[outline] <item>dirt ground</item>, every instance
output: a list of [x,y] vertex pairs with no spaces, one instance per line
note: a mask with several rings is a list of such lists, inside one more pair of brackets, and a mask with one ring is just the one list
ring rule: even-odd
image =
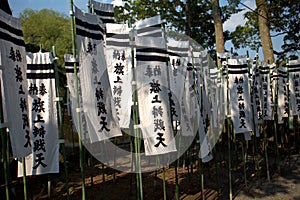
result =
[[[280,167],[275,168],[275,156],[269,148],[269,164],[270,182],[268,181],[266,168],[263,151],[259,153],[259,170],[255,170],[253,158],[250,150],[245,167],[247,174],[247,181],[245,182],[242,160],[241,156],[233,150],[232,157],[232,191],[233,199],[240,200],[256,199],[275,200],[300,200],[300,154],[293,151],[290,156],[284,151],[280,151]],[[213,160],[200,166],[195,156],[192,168],[187,165],[188,161],[184,162],[182,161],[178,169],[179,195],[179,199],[186,200],[202,199],[201,190],[201,168],[204,175],[204,198],[208,200],[221,199],[229,199],[229,190],[228,165],[225,151],[221,151],[216,159],[217,163]],[[108,168],[97,161],[93,159],[93,166],[86,164],[85,173],[85,185],[86,199],[129,200],[136,199],[136,193],[135,174],[121,172]],[[27,185],[28,199],[36,200],[41,199],[67,199],[64,168],[61,162],[59,174],[44,175],[27,177]],[[75,200],[82,199],[81,174],[79,166],[78,148],[67,148],[68,168],[68,182],[70,199]],[[156,200],[163,199],[164,195],[163,190],[163,174],[161,169],[156,172],[146,173],[142,173],[143,189],[143,195],[145,200]],[[175,168],[173,164],[165,168],[166,186],[166,199],[171,200],[176,198],[176,191]],[[22,178],[12,177],[11,191],[11,199],[24,199]],[[2,195],[6,195],[3,183],[0,190]],[[48,180],[51,180],[51,188],[50,193],[48,193]],[[216,179],[217,170],[218,172],[219,181]],[[12,164],[11,171],[15,170]]]

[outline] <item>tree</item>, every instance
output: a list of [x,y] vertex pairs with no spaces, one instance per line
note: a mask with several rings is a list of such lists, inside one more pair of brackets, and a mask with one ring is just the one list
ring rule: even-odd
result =
[[[249,47],[253,50],[257,50],[258,48],[262,46],[262,41],[260,38],[259,24],[258,21],[260,16],[265,19],[264,23],[268,23],[267,24],[270,30],[270,38],[282,35],[283,39],[282,51],[273,51],[279,60],[284,59],[289,55],[296,55],[295,53],[300,50],[300,23],[299,19],[300,15],[300,10],[298,9],[300,6],[300,1],[296,1],[284,0],[279,1],[265,0],[266,8],[266,12],[264,17],[263,13],[260,14],[258,9],[262,8],[257,6],[257,9],[246,12],[244,16],[247,20],[245,26],[237,26],[236,30],[231,34],[232,42],[235,48],[242,48]],[[257,2],[258,6],[261,2]],[[270,60],[265,58],[265,60]]]
[[223,25],[221,17],[221,10],[219,4],[219,0],[212,0],[212,11],[214,22],[215,33],[216,43],[216,52],[221,53],[222,53],[225,51],[224,42],[223,29]]
[[160,14],[162,18],[167,21],[167,28],[174,30],[183,34],[189,35],[193,39],[202,45],[209,49],[214,49],[215,45],[213,19],[211,13],[211,6],[210,1],[187,0],[185,4],[182,0],[173,0],[153,1],[149,0],[143,1],[139,0],[133,1],[126,0],[123,6],[115,7],[115,15],[118,22],[124,22],[129,18],[133,23],[137,20],[145,18],[154,16]]
[[270,36],[270,32],[268,20],[267,11],[267,5],[265,1],[266,0],[256,0],[256,3],[258,15],[258,26],[261,40],[264,57],[264,60],[265,62],[274,63],[274,55],[272,41]]
[[66,81],[64,77],[65,71],[62,67],[64,63],[63,55],[72,52],[72,42],[71,37],[70,22],[69,18],[65,15],[52,10],[44,9],[39,11],[35,11],[30,9],[26,9],[20,14],[20,18],[22,23],[22,29],[27,52],[38,52],[41,46],[43,51],[52,52],[52,46],[56,46],[59,68],[60,78],[60,88],[64,88]]

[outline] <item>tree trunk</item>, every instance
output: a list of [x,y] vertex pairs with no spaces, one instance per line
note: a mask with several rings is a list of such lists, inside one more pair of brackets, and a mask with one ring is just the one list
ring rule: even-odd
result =
[[190,12],[190,0],[186,0],[185,10],[186,14],[186,29],[185,33],[187,36],[191,36],[191,24],[190,15],[191,17]]
[[223,26],[221,16],[221,10],[219,4],[219,0],[212,0],[212,11],[214,22],[215,31],[216,47],[216,52],[221,53],[222,53],[225,51],[224,44],[223,30]]
[[256,0],[257,11],[259,15],[258,16],[258,23],[261,41],[262,43],[263,52],[264,56],[264,60],[265,62],[274,63],[274,54],[272,42],[271,38],[270,33],[268,22],[267,11],[267,6],[265,0]]

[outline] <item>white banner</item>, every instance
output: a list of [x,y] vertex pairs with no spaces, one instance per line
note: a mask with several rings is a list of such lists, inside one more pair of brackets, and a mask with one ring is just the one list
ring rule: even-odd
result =
[[18,158],[24,157],[30,154],[32,146],[31,129],[29,122],[27,81],[26,74],[26,60],[25,43],[24,43],[20,20],[9,15],[1,10],[0,11],[0,23],[2,24],[0,27],[0,63],[2,70],[3,85],[5,98],[3,100],[5,106],[4,111],[4,122],[8,123],[9,132],[13,157]]
[[[26,58],[27,60],[27,70],[28,90],[29,96],[28,100],[30,113],[29,116],[29,121],[32,127],[32,153],[25,158],[26,175],[35,175],[51,173],[59,173],[59,155],[58,132],[56,97],[55,78],[54,65],[52,64],[53,60],[52,56],[50,52],[43,53],[39,52],[40,53],[28,53]],[[20,161],[18,165],[18,176],[23,176],[22,162]]]
[[171,118],[171,114],[169,108],[168,84],[167,71],[167,55],[164,47],[166,46],[164,38],[140,37],[136,37],[135,40],[137,48],[136,51],[137,66],[136,73],[136,79],[138,98],[138,105],[140,121],[143,136],[146,155],[154,155],[163,154],[176,151],[176,147],[172,129]]
[[284,119],[282,118],[287,118],[288,116],[289,111],[289,107],[288,84],[288,77],[286,68],[280,67],[276,70],[278,70],[278,84],[278,104],[277,108],[278,120],[279,125],[284,123]]
[[231,120],[232,118],[235,133],[243,133],[252,131],[252,117],[251,106],[250,95],[248,75],[248,69],[247,60],[244,58],[237,59],[228,59],[228,68],[229,84],[230,94],[230,98]]
[[129,128],[130,123],[132,100],[132,59],[128,26],[125,24],[110,24],[106,24],[106,43],[105,54],[107,65],[109,78],[113,96],[113,100],[119,121],[120,128]]
[[272,104],[271,86],[270,81],[270,65],[266,63],[264,63],[259,69],[260,79],[261,95],[262,93],[261,100],[261,104],[262,114],[263,120],[273,120],[273,112],[271,104]]
[[292,60],[288,62],[289,78],[289,83],[290,101],[290,109],[292,112],[291,114],[295,116],[295,115],[299,116],[300,114],[300,60]]
[[88,119],[95,131],[90,131],[89,135],[91,143],[122,135],[118,122],[116,111],[112,99],[112,94],[108,76],[107,67],[105,60],[103,46],[103,29],[101,26],[97,16],[88,13],[84,13],[75,7],[75,13],[76,29],[78,50],[79,54],[80,72],[79,74],[82,91],[83,111]]
[[[72,120],[75,126],[76,131],[78,132],[77,112],[79,112],[80,125],[81,129],[81,139],[87,143],[90,143],[91,139],[90,140],[90,135],[95,137],[96,134],[95,131],[86,115],[83,111],[83,106],[82,108],[83,103],[82,96],[82,91],[80,82],[80,78],[78,74],[80,73],[80,68],[79,64],[78,59],[74,59],[73,55],[69,54],[65,54],[64,56],[67,81],[68,87],[70,93],[69,95],[69,99],[70,101],[68,106],[70,110],[72,118]],[[76,62],[77,77],[78,85],[78,95],[79,105],[77,105],[76,93],[76,89],[74,73],[74,63]],[[79,106],[78,108],[76,107]]]
[[189,42],[187,41],[179,41],[168,38],[167,49],[168,49],[169,59],[168,68],[169,72],[170,94],[171,99],[170,99],[172,119],[180,121],[181,117],[181,111],[180,109],[182,101],[184,90],[184,82],[187,71],[188,58],[189,50]]

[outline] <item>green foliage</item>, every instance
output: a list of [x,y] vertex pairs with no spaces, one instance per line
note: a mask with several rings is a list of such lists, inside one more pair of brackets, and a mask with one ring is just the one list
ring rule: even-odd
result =
[[52,51],[52,46],[56,46],[57,51],[57,55],[60,59],[59,60],[59,65],[63,65],[63,55],[67,53],[71,52],[72,48],[70,24],[69,18],[65,15],[64,15],[52,10],[44,9],[39,11],[35,11],[30,9],[26,9],[20,14],[20,18],[22,23],[22,28],[27,51],[34,52],[38,51],[41,45],[43,51]]
[[[283,51],[279,52],[273,51],[278,57],[278,59],[285,59],[287,54],[291,55],[295,55],[296,52],[300,50],[300,20],[299,22],[300,12],[299,8],[300,6],[300,1],[283,0],[279,1],[279,0],[274,1],[270,0],[267,0],[268,8],[268,16],[269,27],[274,36],[283,35],[284,44],[281,47]],[[236,29],[231,35],[232,41],[236,49],[237,48],[242,48],[248,46],[252,49],[258,49],[261,45],[258,27],[258,15],[257,11],[254,12],[250,11],[243,16],[247,19],[247,21],[244,27],[238,26]]]
[[70,24],[70,19],[65,15],[52,10],[44,9],[39,11],[35,11],[31,9],[25,9],[19,16],[21,20],[22,24],[22,29],[27,52],[38,52],[40,49],[44,52],[52,52],[52,46],[56,46],[56,55],[59,59],[58,60],[58,66],[60,81],[59,79],[60,88],[64,88],[66,84],[65,71],[63,66],[64,64],[64,60],[63,55],[72,52],[72,42]]

